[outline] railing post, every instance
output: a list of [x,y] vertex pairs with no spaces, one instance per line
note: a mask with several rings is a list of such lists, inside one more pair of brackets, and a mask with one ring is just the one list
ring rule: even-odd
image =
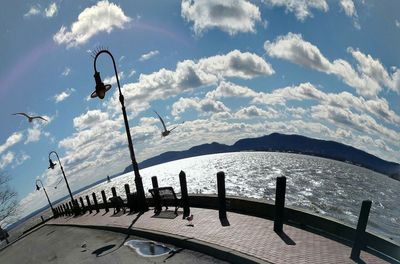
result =
[[92,195],[94,203],[95,208],[97,213],[99,213],[100,209],[99,211],[99,208],[96,195],[93,191]]
[[74,201],[74,213],[75,215],[79,215],[81,212],[81,207],[80,209],[78,201],[76,198]]
[[184,219],[190,215],[189,199],[188,194],[187,186],[186,175],[184,171],[181,171],[179,174],[180,183],[181,191],[181,198],[183,210],[183,219]]
[[[116,203],[112,206],[115,206],[115,211],[117,214],[120,210],[119,205],[120,204]],[[117,195],[115,187],[112,187],[111,189],[113,197],[117,197]]]
[[66,211],[66,215],[70,215],[70,209],[68,203],[63,204],[65,205]]
[[129,207],[130,211],[133,211],[134,207],[133,204],[134,202],[132,198],[133,198],[130,192],[130,189],[129,184],[125,184],[124,186],[127,200],[127,206]]
[[[154,212],[155,214],[159,214],[161,211],[162,210],[161,203],[158,191],[155,191],[154,202]],[[153,189],[155,189],[159,188],[157,177],[158,176],[153,176],[151,177],[152,185]]]
[[89,197],[90,196],[86,195],[87,207],[89,211],[90,215],[92,212],[92,208]]
[[101,193],[103,201],[103,203],[105,207],[105,211],[108,212],[109,212],[108,204],[106,194],[105,196],[105,191],[103,190],[102,189]]
[[65,205],[66,204],[62,204],[62,206],[64,210],[64,211],[63,215],[66,216],[68,214],[67,209]]
[[281,233],[283,230],[284,210],[285,200],[286,182],[286,178],[285,176],[281,176],[276,178],[276,186],[275,207],[274,228],[275,233],[276,232]]
[[65,205],[66,207],[67,215],[70,215],[71,212],[70,211],[69,205],[67,202]]
[[75,212],[74,207],[75,209],[75,207],[72,201],[67,202],[69,203],[71,214],[74,214]]
[[222,171],[221,171],[217,173],[217,187],[218,191],[219,209],[219,218],[222,219],[227,219],[226,208],[226,200],[225,181],[225,173]]
[[79,198],[81,205],[83,214],[84,213],[86,213],[86,210],[83,199],[84,198],[80,197]]
[[360,255],[360,251],[365,248],[365,242],[364,236],[365,238],[365,232],[368,221],[369,214],[372,203],[372,201],[368,200],[364,200],[362,203],[361,210],[359,216],[355,237],[354,243],[352,249],[350,258],[354,260],[359,260]]

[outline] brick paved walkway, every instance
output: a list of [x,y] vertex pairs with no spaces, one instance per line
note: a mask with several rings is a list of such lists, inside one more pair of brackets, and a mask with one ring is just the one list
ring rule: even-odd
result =
[[[273,222],[265,219],[234,213],[227,213],[230,226],[222,227],[218,217],[218,211],[209,209],[191,208],[191,212],[194,216],[193,227],[187,226],[188,222],[179,216],[174,219],[166,219],[154,218],[152,211],[147,212],[138,219],[131,228],[137,228],[177,235],[187,238],[193,238],[207,243],[216,245],[264,260],[269,262],[286,264],[293,263],[316,263],[320,264],[341,263],[355,263],[349,259],[351,248],[345,245],[315,234],[293,227],[285,225],[284,230],[289,238],[286,242],[273,231]],[[110,226],[128,228],[138,214],[130,215],[113,216],[110,212],[104,215],[105,210],[98,213],[86,214],[77,218],[69,217],[62,217],[51,220],[49,224],[58,224],[104,226]],[[361,259],[366,263],[386,263],[386,262],[366,252],[361,252]]]

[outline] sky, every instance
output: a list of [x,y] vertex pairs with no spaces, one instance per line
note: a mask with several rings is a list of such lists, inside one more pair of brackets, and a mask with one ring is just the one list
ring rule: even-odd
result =
[[[52,201],[65,196],[67,192],[64,182],[54,189],[62,177],[59,168],[48,170],[48,153],[54,150],[59,154],[72,191],[121,171],[131,163],[112,61],[105,53],[99,56],[96,67],[104,81],[114,85],[103,100],[89,98],[95,87],[92,55],[98,49],[107,48],[114,56],[128,115],[135,152],[138,162],[170,150],[183,150],[199,144],[215,142],[230,144],[241,138],[256,137],[272,133],[299,134],[320,139],[333,140],[356,147],[384,159],[399,162],[400,137],[399,133],[400,109],[399,105],[400,77],[398,44],[400,40],[400,1],[348,0],[269,0],[247,1],[243,0],[121,1],[6,1],[0,11],[1,54],[0,75],[0,170],[11,176],[10,185],[18,194],[20,216],[47,205],[46,197],[35,189],[35,179],[42,179]],[[169,128],[181,124],[169,137],[161,138],[161,125],[154,110],[164,118]],[[11,115],[18,112],[44,116],[49,121],[35,120],[30,124],[23,116]]]

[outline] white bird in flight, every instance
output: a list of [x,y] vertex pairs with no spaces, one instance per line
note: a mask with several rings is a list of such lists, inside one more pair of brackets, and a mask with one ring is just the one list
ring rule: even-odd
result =
[[49,121],[41,116],[30,116],[25,113],[21,112],[17,112],[19,113],[15,113],[11,115],[21,115],[26,117],[26,119],[27,117],[30,124],[33,120],[34,119],[41,119],[45,121]]
[[163,126],[164,130],[163,132],[162,130],[161,136],[164,137],[168,136],[173,130],[179,126],[179,125],[176,126],[169,130],[167,129],[165,124],[163,120],[159,114],[155,111],[154,112],[156,113],[160,120]]

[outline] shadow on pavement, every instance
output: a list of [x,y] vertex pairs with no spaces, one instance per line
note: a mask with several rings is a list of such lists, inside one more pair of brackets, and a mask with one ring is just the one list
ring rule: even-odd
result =
[[100,255],[104,252],[111,249],[111,248],[115,247],[115,244],[110,245],[104,246],[93,251],[93,252],[91,253],[96,255],[96,257],[101,257]]
[[296,243],[283,231],[281,232],[274,232],[288,245],[296,245]]
[[[116,251],[123,246],[125,242],[129,239],[130,235],[128,234],[120,244],[120,245],[113,250],[104,254],[98,257],[101,257],[109,254]],[[131,229],[131,228],[138,220],[143,213],[138,213],[138,214],[135,219],[133,219],[132,223],[130,225],[127,229]],[[105,248],[103,247],[99,249]],[[96,251],[99,250],[98,248]],[[107,247],[106,245],[105,247]],[[106,250],[108,250],[107,248]],[[96,256],[98,256],[97,254]],[[114,248],[114,245],[113,246]]]

